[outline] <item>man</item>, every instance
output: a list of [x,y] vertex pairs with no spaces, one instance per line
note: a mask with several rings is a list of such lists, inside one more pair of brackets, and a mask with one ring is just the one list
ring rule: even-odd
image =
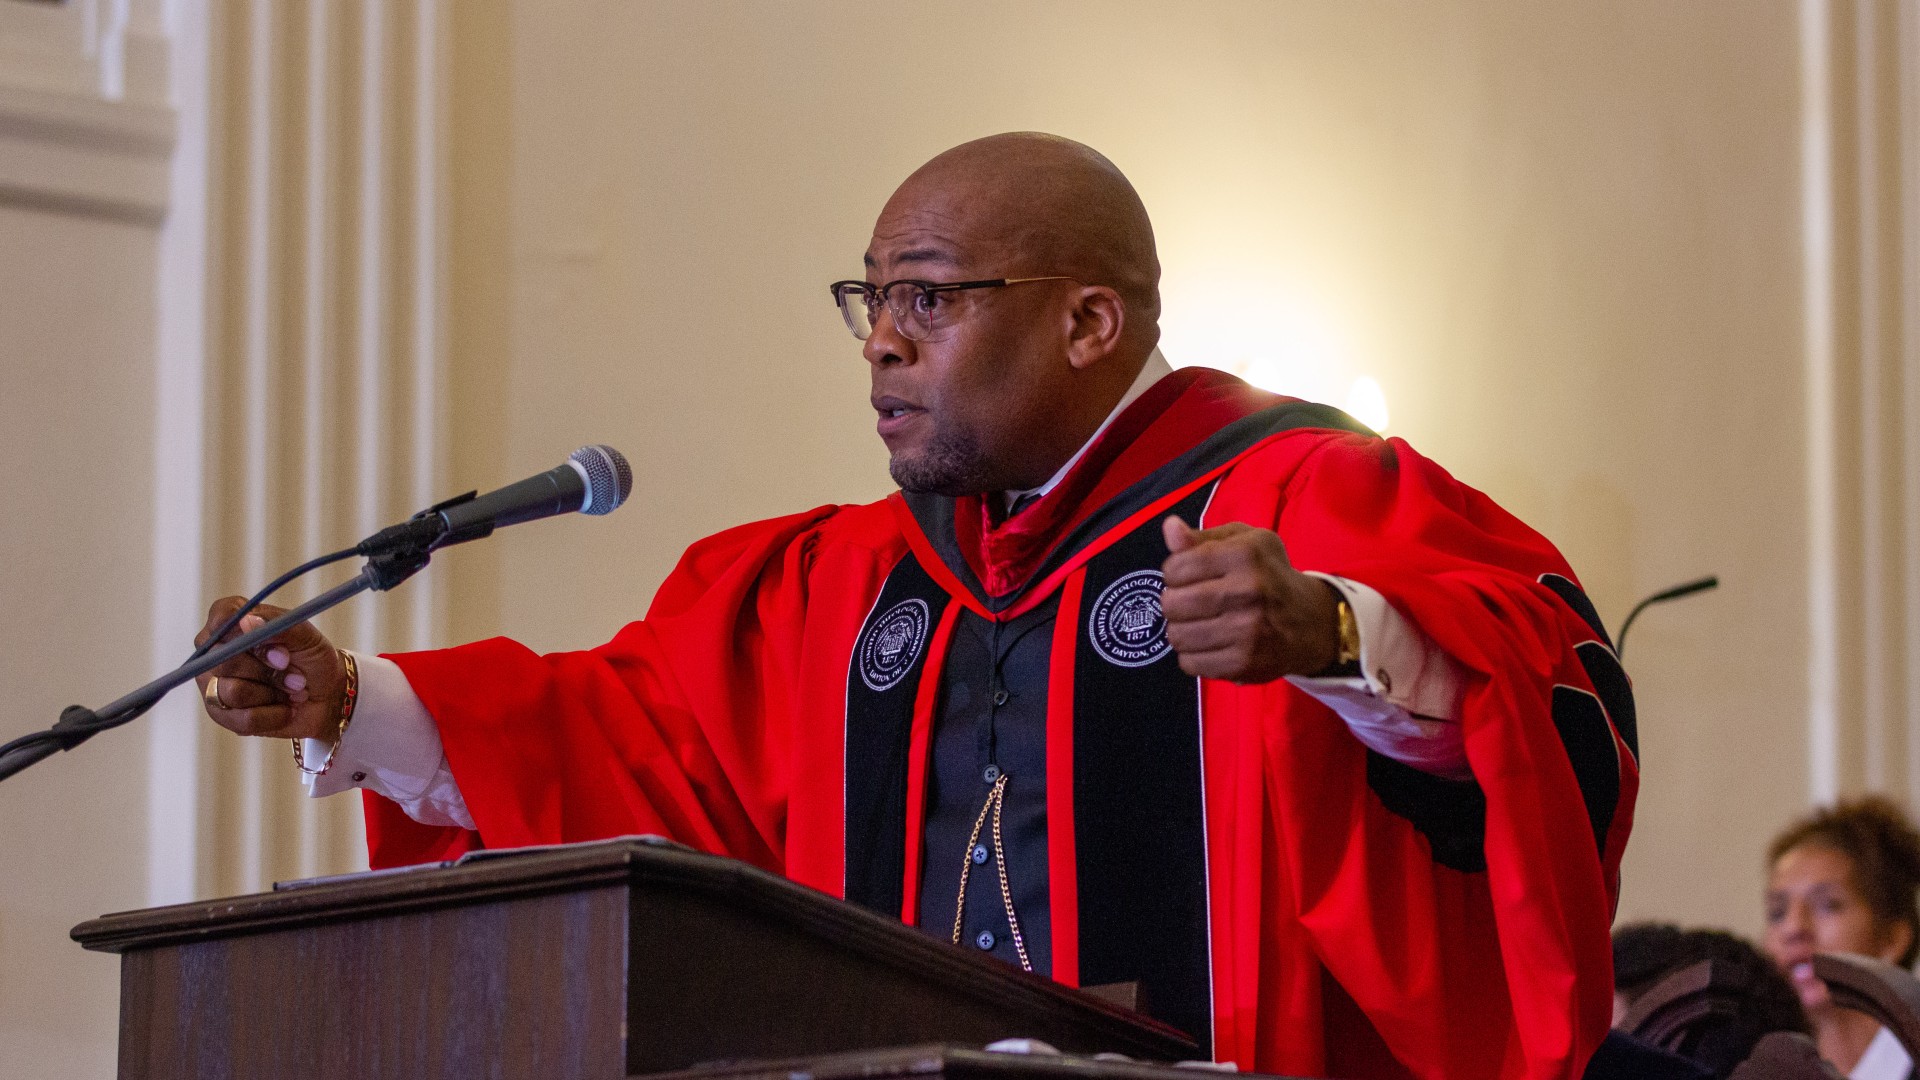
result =
[[[1793,984],[1756,946],[1730,932],[1711,929],[1684,930],[1673,924],[1644,922],[1621,927],[1612,934],[1615,985],[1614,1024],[1621,1027],[1641,998],[1672,975],[1705,961],[1711,961],[1716,1002],[1709,1014],[1692,1019],[1672,1042],[1674,1052],[1699,1065],[1710,1076],[1726,1076],[1752,1056],[1764,1036],[1781,1032],[1805,1036],[1807,1055],[1817,1057],[1808,1018]],[[1648,1062],[1637,1074],[1651,1078],[1686,1074]]]
[[1158,265],[1145,208],[1120,172],[1090,148],[1050,136],[1017,133],[970,142],[936,157],[901,185],[875,223],[863,279],[832,287],[871,368],[873,403],[901,493],[872,506],[830,507],[732,529],[690,548],[647,614],[598,650],[541,657],[505,639],[410,656],[346,658],[308,627],[202,684],[211,715],[232,731],[296,738],[316,794],[366,787],[370,851],[376,866],[447,857],[466,850],[654,831],[761,866],[1073,985],[1139,981],[1149,1010],[1240,1066],[1306,1075],[1575,1076],[1608,1026],[1608,923],[1635,785],[1630,696],[1602,629],[1563,561],[1541,537],[1398,442],[1382,441],[1331,409],[1275,397],[1206,368],[1172,372],[1157,352]]

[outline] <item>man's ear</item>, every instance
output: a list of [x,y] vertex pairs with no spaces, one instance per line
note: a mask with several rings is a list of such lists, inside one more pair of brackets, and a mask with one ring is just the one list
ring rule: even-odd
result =
[[1125,303],[1114,289],[1104,286],[1086,286],[1081,289],[1071,311],[1067,359],[1074,368],[1082,370],[1090,368],[1115,352],[1119,347],[1125,327]]

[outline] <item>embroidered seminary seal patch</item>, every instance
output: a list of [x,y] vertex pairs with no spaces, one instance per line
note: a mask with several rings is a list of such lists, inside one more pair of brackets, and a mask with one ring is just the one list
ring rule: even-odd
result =
[[929,607],[922,599],[906,599],[890,608],[871,624],[857,647],[857,660],[861,679],[872,691],[883,692],[898,684],[914,666],[927,639],[930,620]]
[[1156,570],[1140,570],[1122,576],[1103,590],[1092,606],[1089,621],[1089,637],[1097,652],[1106,660],[1121,667],[1134,668],[1151,664],[1171,650],[1166,638],[1166,621],[1161,608],[1162,574]]

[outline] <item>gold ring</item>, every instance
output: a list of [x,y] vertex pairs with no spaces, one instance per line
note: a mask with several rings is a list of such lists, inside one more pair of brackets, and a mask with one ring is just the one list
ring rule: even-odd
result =
[[203,691],[203,703],[210,709],[226,709],[220,698],[218,688],[218,675],[210,677]]

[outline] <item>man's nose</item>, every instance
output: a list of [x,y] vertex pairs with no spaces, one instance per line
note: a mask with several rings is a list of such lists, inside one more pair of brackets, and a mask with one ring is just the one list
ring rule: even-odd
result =
[[915,359],[914,342],[899,333],[890,309],[884,303],[875,319],[872,332],[863,344],[863,355],[871,365],[880,365],[910,363]]

